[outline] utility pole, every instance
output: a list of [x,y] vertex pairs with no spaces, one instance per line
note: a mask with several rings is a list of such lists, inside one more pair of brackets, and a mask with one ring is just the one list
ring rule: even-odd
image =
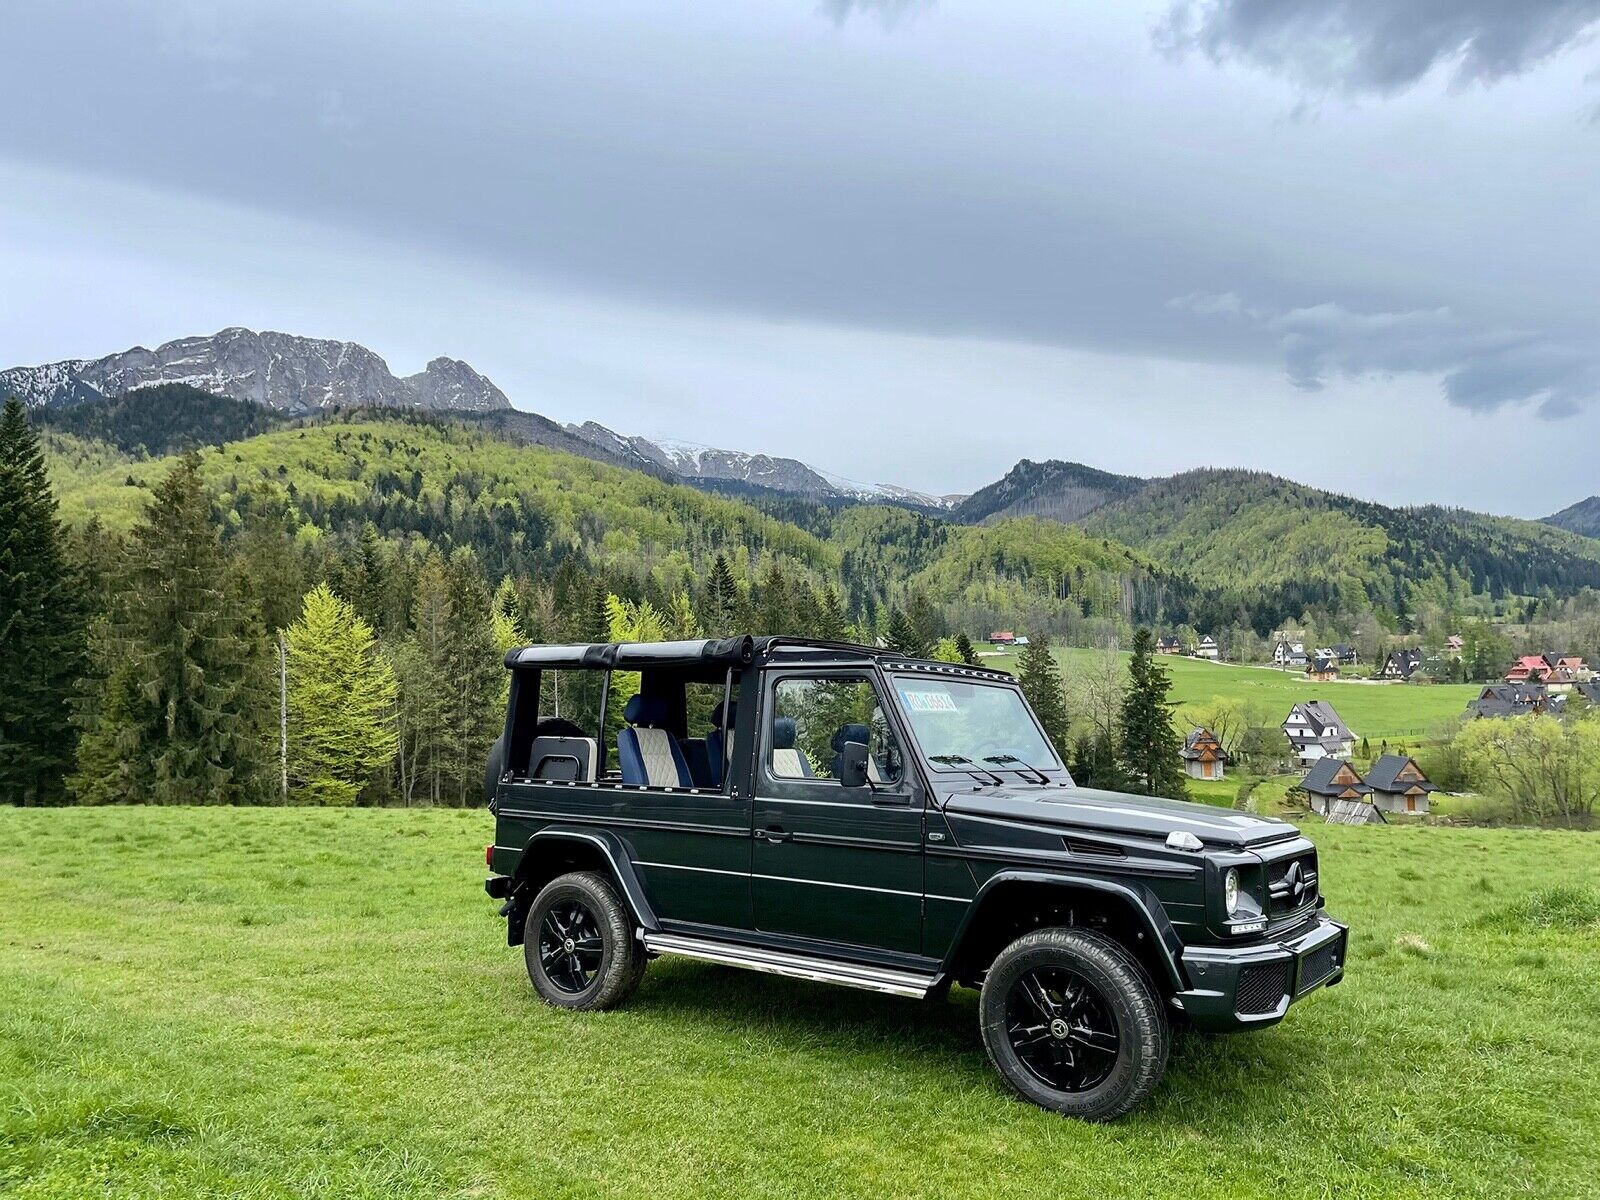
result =
[[280,788],[282,801],[287,804],[287,673],[286,642],[283,634],[280,630],[278,641],[278,647],[280,663]]

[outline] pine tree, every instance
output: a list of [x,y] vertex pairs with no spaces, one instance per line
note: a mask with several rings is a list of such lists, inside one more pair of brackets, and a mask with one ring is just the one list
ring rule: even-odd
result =
[[491,619],[491,597],[474,554],[464,547],[453,552],[446,572],[453,618],[447,639],[449,668],[446,710],[447,750],[455,803],[464,805],[480,784],[489,749],[503,727],[504,706],[498,702],[506,679],[502,653],[496,650]]
[[777,556],[769,556],[767,567],[762,577],[754,607],[756,611],[756,627],[750,632],[770,635],[791,634],[795,632],[795,615],[791,607],[791,587]]
[[1060,669],[1051,651],[1049,638],[1041,633],[1031,638],[1019,659],[1018,684],[1056,750],[1058,757],[1064,761],[1069,744],[1069,720]]
[[351,804],[372,776],[387,769],[395,757],[397,745],[392,714],[397,694],[393,668],[379,652],[371,626],[323,583],[305,595],[302,614],[287,630],[288,678],[289,771],[298,798],[314,804]]
[[454,617],[444,564],[437,550],[429,550],[418,573],[412,607],[412,638],[397,656],[395,665],[401,691],[399,725],[402,790],[409,804],[415,795],[417,782],[425,782],[424,795],[432,804],[441,802],[448,756],[445,722],[450,679],[450,632]]
[[0,414],[0,800],[31,805],[61,799],[76,740],[70,704],[76,680],[84,668],[87,614],[77,573],[66,553],[66,544],[38,441],[19,402],[12,398]]
[[706,625],[709,633],[714,636],[730,636],[737,632],[740,603],[739,591],[726,556],[718,552],[707,580]]
[[1167,699],[1171,683],[1166,671],[1154,661],[1154,637],[1147,627],[1135,632],[1129,669],[1129,687],[1121,705],[1120,758],[1131,790],[1144,794],[1187,800],[1187,788],[1180,761],[1181,741],[1172,723],[1173,707]]
[[960,656],[960,661],[966,665],[973,666],[979,665],[979,660],[971,641],[966,633],[963,631],[958,633],[955,640],[956,648]]
[[133,533],[129,577],[101,646],[109,658],[97,729],[85,738],[72,788],[84,800],[174,804],[256,802],[271,795],[266,720],[276,709],[268,693],[265,641],[243,572],[226,559],[211,512],[211,498],[199,477],[199,455],[186,455],[155,488],[143,520]]
[[932,648],[923,638],[905,611],[892,608],[885,640],[888,647],[908,657],[925,658],[931,654]]
[[838,641],[847,641],[850,635],[848,618],[837,591],[830,582],[824,588],[819,600],[819,611],[817,621],[817,636],[823,640]]

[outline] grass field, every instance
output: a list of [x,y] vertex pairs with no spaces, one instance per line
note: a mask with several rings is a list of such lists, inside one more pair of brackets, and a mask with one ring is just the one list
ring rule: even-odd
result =
[[1079,1125],[1009,1099],[984,1064],[970,991],[930,1005],[666,959],[653,965],[629,1006],[600,1016],[561,1013],[537,1003],[479,885],[488,818],[481,811],[138,809],[0,810],[0,1193],[20,1198],[96,1196],[889,1196],[1491,1197],[1595,1195],[1600,1085],[1600,839],[1579,834],[1403,827],[1315,829],[1334,911],[1355,925],[1349,980],[1297,1007],[1280,1028],[1234,1038],[1179,1037],[1167,1080],[1151,1105],[1110,1128]]
[[[1417,742],[1432,735],[1440,724],[1457,719],[1480,689],[1477,685],[1382,684],[1342,680],[1328,683],[1309,682],[1298,672],[1219,663],[1179,656],[1163,656],[1158,660],[1172,678],[1171,698],[1178,704],[1202,705],[1220,696],[1255,706],[1273,714],[1273,724],[1280,723],[1294,703],[1318,698],[1330,701],[1358,736],[1369,738],[1375,754],[1380,740]],[[1094,652],[1067,648],[1056,653],[1069,677]],[[982,661],[1015,671],[1016,655],[1008,653]],[[984,643],[979,650],[992,649]]]

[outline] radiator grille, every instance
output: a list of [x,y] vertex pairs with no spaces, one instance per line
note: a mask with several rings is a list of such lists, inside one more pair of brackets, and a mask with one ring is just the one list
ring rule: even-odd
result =
[[1242,1015],[1258,1015],[1273,1012],[1287,993],[1289,974],[1289,963],[1284,961],[1247,965],[1239,974],[1235,998],[1235,1010]]
[[1277,917],[1297,911],[1315,903],[1318,897],[1318,870],[1316,853],[1313,852],[1270,864],[1268,868],[1268,889],[1272,916]]

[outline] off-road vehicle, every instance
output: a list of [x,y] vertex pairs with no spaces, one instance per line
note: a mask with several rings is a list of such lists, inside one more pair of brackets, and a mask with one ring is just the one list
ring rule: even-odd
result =
[[1292,1002],[1343,978],[1348,929],[1324,915],[1315,847],[1289,823],[1209,806],[1077,788],[1011,676],[996,670],[909,659],[886,649],[787,638],[742,638],[661,643],[529,646],[505,656],[512,680],[505,728],[484,781],[497,824],[485,890],[502,903],[510,945],[522,944],[533,987],[552,1006],[608,1009],[635,990],[650,958],[668,954],[909,997],[942,997],[952,983],[979,989],[981,1039],[998,1074],[1022,1097],[1059,1112],[1106,1121],[1148,1098],[1164,1072],[1174,1019],[1208,1032],[1256,1029],[1281,1021]]

